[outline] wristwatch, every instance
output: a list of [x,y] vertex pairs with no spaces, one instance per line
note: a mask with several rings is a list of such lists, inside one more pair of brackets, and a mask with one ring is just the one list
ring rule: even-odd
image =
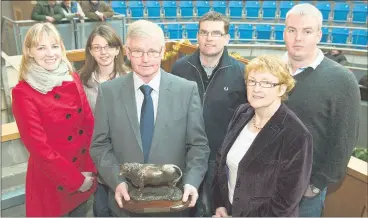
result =
[[312,184],[310,184],[310,187],[313,193],[315,194],[319,194],[320,193],[320,189],[315,186]]

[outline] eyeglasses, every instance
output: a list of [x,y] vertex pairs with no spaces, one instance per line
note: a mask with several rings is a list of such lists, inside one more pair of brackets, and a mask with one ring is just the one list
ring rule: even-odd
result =
[[209,32],[205,30],[199,30],[198,34],[201,36],[208,36],[209,33],[212,37],[220,37],[226,35],[226,33],[223,33],[219,31],[215,31]]
[[113,46],[107,45],[103,47],[95,45],[91,47],[91,50],[95,52],[100,52],[103,48],[105,51],[109,51],[109,52],[114,50],[115,49],[117,48]]
[[133,57],[138,58],[142,57],[144,53],[146,53],[148,57],[152,58],[156,58],[160,56],[163,47],[161,47],[160,51],[150,50],[146,52],[138,50],[132,50],[128,47],[126,48],[130,51],[129,52],[132,56]]
[[262,88],[272,88],[276,86],[283,84],[281,83],[274,83],[267,81],[262,81],[258,82],[258,81],[252,79],[248,79],[246,83],[249,86],[256,86],[257,82]]

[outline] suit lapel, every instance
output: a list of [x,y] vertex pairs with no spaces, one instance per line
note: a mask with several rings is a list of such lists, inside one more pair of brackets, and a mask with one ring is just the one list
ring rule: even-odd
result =
[[165,134],[167,126],[167,123],[171,116],[170,115],[170,107],[173,97],[171,87],[171,82],[167,74],[164,70],[161,69],[161,75],[160,84],[159,95],[157,113],[155,122],[154,131],[153,137],[150,150],[150,154],[152,154],[155,148]]
[[138,144],[143,152],[141,137],[138,122],[137,109],[135,95],[134,84],[133,77],[133,73],[130,73],[127,75],[128,77],[123,85],[122,90],[122,96],[124,104],[124,106],[127,112],[129,121],[135,135]]

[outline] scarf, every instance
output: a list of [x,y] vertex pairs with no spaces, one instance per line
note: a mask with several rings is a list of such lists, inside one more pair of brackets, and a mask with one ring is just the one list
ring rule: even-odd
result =
[[73,81],[72,77],[69,73],[68,65],[63,61],[61,61],[59,65],[56,69],[52,71],[48,71],[39,65],[33,60],[31,60],[31,62],[29,66],[29,71],[26,75],[25,81],[33,88],[39,92],[43,94],[47,94],[47,92],[51,91],[54,87],[62,85],[63,80],[64,81]]

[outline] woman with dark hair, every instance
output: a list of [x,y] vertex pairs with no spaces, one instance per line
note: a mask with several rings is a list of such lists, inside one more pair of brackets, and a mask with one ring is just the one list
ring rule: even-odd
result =
[[[80,77],[92,111],[94,112],[98,91],[99,84],[101,83],[115,78],[126,73],[126,69],[124,64],[123,47],[122,41],[113,28],[105,24],[103,24],[96,27],[91,33],[87,41],[85,49],[85,63],[80,72]],[[95,192],[93,208],[94,216],[99,217],[104,217],[111,216],[111,214],[107,204],[107,194],[108,188],[100,177],[98,177],[98,182],[97,191]]]
[[90,156],[89,149],[94,126],[94,120],[81,82],[77,73],[73,73],[73,68],[67,59],[64,45],[57,29],[51,23],[38,23],[31,27],[25,36],[23,48],[23,54],[20,67],[20,75],[19,82],[12,91],[12,108],[21,138],[30,155],[29,156],[26,180],[26,216],[47,217],[72,216],[70,217],[87,216],[87,201],[96,189],[96,169]]

